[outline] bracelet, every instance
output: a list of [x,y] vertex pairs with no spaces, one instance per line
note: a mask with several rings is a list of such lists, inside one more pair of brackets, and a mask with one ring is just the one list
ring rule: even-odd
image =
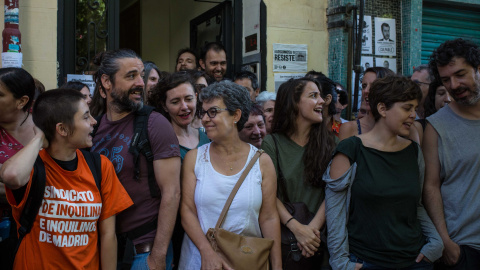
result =
[[284,224],[285,228],[289,222],[294,219],[296,219],[292,216],[291,218],[287,220],[288,221]]

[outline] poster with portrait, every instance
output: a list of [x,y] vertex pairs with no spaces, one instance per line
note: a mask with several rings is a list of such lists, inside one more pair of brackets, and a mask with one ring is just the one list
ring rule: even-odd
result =
[[[362,54],[372,54],[372,43],[373,45],[372,38],[372,23],[371,16],[364,16],[363,26],[362,37]],[[358,26],[359,19],[359,15],[357,15],[357,24]]]
[[377,55],[392,56],[396,56],[396,32],[395,19],[384,18],[380,18],[376,17],[375,20],[375,54]]
[[391,69],[393,72],[397,73],[397,67],[396,69],[397,63],[395,58],[381,58],[377,57],[375,60],[375,66],[378,67],[383,67]]

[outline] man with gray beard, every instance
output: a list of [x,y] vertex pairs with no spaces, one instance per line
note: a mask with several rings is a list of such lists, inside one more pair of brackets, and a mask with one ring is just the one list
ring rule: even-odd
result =
[[[99,119],[91,150],[107,156],[113,164],[118,177],[135,204],[117,216],[117,230],[120,236],[118,242],[134,243],[130,249],[121,247],[118,251],[119,254],[134,254],[132,269],[154,269],[171,269],[172,265],[173,252],[170,240],[172,235],[180,199],[180,154],[177,138],[170,123],[160,113],[152,112],[152,108],[143,105],[144,96],[144,66],[142,60],[131,50],[106,51],[96,59],[96,63],[99,67],[94,77],[102,97],[106,100],[106,114]],[[138,133],[135,127],[139,121],[140,116],[145,124],[138,126],[147,128],[143,129]],[[150,145],[149,149],[145,153],[145,145]],[[125,266],[120,262],[119,266],[124,270]]]
[[479,157],[480,145],[478,138],[480,131],[480,50],[477,45],[462,39],[454,39],[441,44],[433,53],[429,64],[437,80],[441,81],[453,99],[449,105],[445,106],[436,113],[427,118],[428,123],[423,140],[423,147],[426,164],[425,180],[423,198],[425,206],[443,241],[445,247],[441,261],[440,269],[480,269],[480,161]]

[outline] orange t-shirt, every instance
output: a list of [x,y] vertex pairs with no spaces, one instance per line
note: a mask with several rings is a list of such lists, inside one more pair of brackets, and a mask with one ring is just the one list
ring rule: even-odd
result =
[[[45,164],[46,182],[44,196],[41,207],[31,230],[22,241],[15,258],[14,269],[100,269],[98,238],[98,222],[106,219],[122,211],[132,205],[132,201],[118,179],[111,163],[105,156],[101,156],[102,173],[101,190],[101,197],[93,177],[81,151],[77,149],[78,163],[76,171],[67,171],[61,168],[50,156],[46,151],[42,150],[39,154]],[[31,187],[31,181],[29,181],[22,201],[17,204],[11,190],[7,189],[7,198],[12,207],[13,216],[19,227],[19,219]],[[33,169],[30,178],[33,176]]]

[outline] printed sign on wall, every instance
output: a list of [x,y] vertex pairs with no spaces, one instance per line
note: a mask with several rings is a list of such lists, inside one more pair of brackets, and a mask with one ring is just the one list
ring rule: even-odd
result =
[[395,19],[383,18],[375,18],[375,54],[377,55],[392,56],[396,56],[396,34]]

